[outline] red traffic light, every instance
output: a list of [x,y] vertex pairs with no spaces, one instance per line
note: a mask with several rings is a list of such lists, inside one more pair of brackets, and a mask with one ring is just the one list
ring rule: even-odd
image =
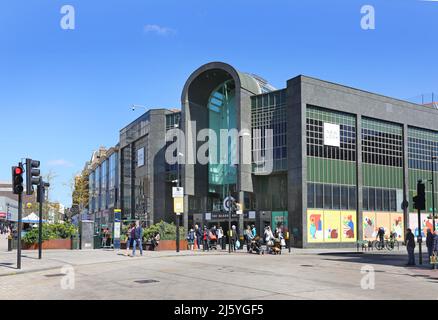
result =
[[23,173],[23,169],[20,167],[16,167],[15,170],[15,174],[18,175],[22,175]]

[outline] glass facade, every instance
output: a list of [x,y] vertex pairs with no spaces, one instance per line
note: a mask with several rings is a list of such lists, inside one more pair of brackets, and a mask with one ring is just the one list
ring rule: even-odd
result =
[[[227,154],[221,153],[221,143],[216,144],[216,157],[213,157],[214,152],[210,152],[210,159],[208,168],[209,176],[209,192],[216,195],[216,198],[223,200],[228,194],[228,187],[230,192],[234,192],[237,184],[237,167],[232,164],[237,164],[237,142],[238,136],[229,135],[226,144],[228,150]],[[208,102],[209,118],[209,128],[215,132],[219,140],[221,136],[221,129],[231,130],[237,128],[236,115],[235,86],[234,81],[230,80],[225,82],[212,92]],[[215,146],[211,146],[210,149]]]
[[108,179],[107,175],[108,169],[107,170],[108,161],[106,160],[102,162],[101,167],[101,210],[102,210],[108,209],[108,205],[107,201],[108,197],[107,191],[108,193],[108,187],[107,182],[108,184]]
[[[253,169],[253,173],[261,173],[259,167],[264,165],[264,160],[261,158],[266,156],[266,152],[272,152],[273,168],[273,172],[283,171],[287,170],[287,123],[286,100],[286,90],[281,90],[251,97],[252,133]],[[272,147],[268,147],[266,142],[267,136],[266,130],[272,130],[272,139],[273,143]]]
[[117,200],[118,187],[117,189],[118,181],[118,153],[113,153],[109,158],[109,168],[108,181],[109,179],[108,185],[109,189],[108,196],[108,206],[110,207],[114,207],[117,203],[118,198]]
[[132,199],[133,199],[132,195],[133,175],[133,169],[132,160],[133,158],[132,145],[128,145],[128,146],[122,149],[120,154],[121,158],[121,205],[123,209],[122,213],[124,219],[130,219],[133,213],[132,208]]

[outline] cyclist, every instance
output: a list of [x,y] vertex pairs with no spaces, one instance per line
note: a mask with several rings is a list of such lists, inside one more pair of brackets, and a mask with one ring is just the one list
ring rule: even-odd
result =
[[378,237],[380,243],[379,244],[382,249],[384,246],[384,241],[385,231],[383,227],[380,227],[378,230],[377,236],[376,237],[376,241]]

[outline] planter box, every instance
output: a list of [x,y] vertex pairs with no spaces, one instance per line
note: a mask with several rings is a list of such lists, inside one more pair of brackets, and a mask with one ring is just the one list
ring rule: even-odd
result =
[[[71,250],[72,248],[72,243],[71,239],[57,239],[53,240],[43,241],[42,245],[42,249],[45,250]],[[38,250],[38,244],[31,244],[23,243],[22,246],[23,250]]]
[[[161,240],[159,246],[158,246],[156,251],[176,251],[176,241],[172,240]],[[182,251],[186,251],[188,248],[188,242],[187,240],[184,240],[180,241],[180,250]]]

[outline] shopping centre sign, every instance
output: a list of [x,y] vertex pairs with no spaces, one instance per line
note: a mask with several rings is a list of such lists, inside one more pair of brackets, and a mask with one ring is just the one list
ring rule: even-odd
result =
[[328,123],[324,123],[324,145],[338,147],[340,147],[340,126],[336,124]]

